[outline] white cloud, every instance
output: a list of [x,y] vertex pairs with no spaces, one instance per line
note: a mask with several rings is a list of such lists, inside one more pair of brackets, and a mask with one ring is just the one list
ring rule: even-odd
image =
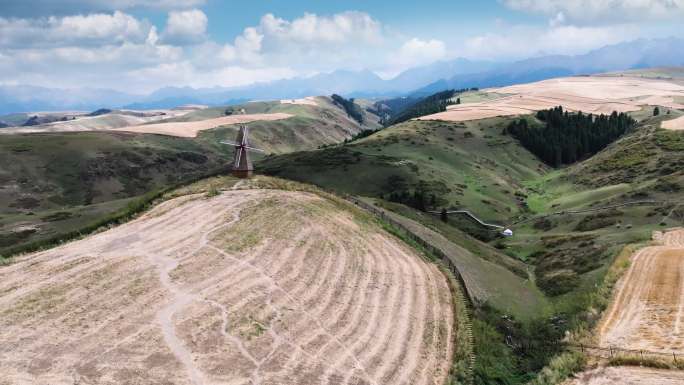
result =
[[684,17],[684,0],[504,0],[504,4],[513,9],[544,14],[554,16],[561,12],[575,23],[583,23],[597,21],[604,23],[608,21],[642,21],[648,19],[674,19]]
[[242,86],[258,82],[264,82],[293,77],[297,75],[296,71],[286,67],[274,67],[248,68],[237,66],[224,66],[202,71],[198,71],[195,65],[187,60],[182,62],[166,63],[151,67],[133,70],[125,74],[129,81],[139,83],[147,89],[157,88],[161,84],[181,85],[195,87],[211,87],[220,86],[233,87]]
[[366,68],[371,60],[380,56],[379,49],[384,40],[381,24],[366,13],[351,11],[327,16],[306,13],[301,17],[289,21],[267,13],[263,16],[258,25],[245,28],[243,32],[221,50],[220,54],[221,58],[229,58],[246,65],[262,65],[266,63],[276,66],[298,67],[304,72],[328,71],[340,67],[357,69]]
[[239,86],[258,81],[266,81],[294,76],[297,72],[288,65],[264,62],[263,35],[258,26],[247,28],[230,44],[219,44],[207,38],[207,16],[199,10],[170,11],[166,25],[161,32],[147,21],[119,11],[109,14],[96,14],[32,19],[0,18],[0,80],[0,84],[28,84],[62,88],[83,86],[114,89],[129,92],[148,92],[167,85],[213,86]]
[[223,50],[232,50],[234,52],[234,56],[246,63],[254,65],[261,62],[261,56],[262,42],[265,36],[253,27],[247,27],[241,35],[235,38],[234,46],[227,45]]
[[554,17],[549,20],[549,25],[552,27],[556,27],[561,25],[565,23],[566,20],[565,16],[563,12],[558,12]]
[[183,11],[174,11],[170,12],[164,32],[161,39],[164,43],[178,45],[196,44],[207,39],[206,32],[208,21],[208,17],[200,10],[194,9]]
[[303,45],[334,44],[340,44],[354,41],[360,44],[378,43],[382,40],[380,23],[366,13],[353,11],[349,11],[329,16],[320,16],[306,12],[302,17],[289,21],[276,17],[272,14],[266,14],[262,18],[258,28],[261,32],[277,41]]
[[409,65],[423,64],[436,61],[443,58],[446,54],[446,48],[444,43],[440,40],[432,39],[428,41],[424,41],[416,38],[413,38],[403,44],[399,51],[399,55],[402,61],[404,61]]
[[2,14],[6,16],[17,17],[30,17],[35,18],[45,16],[83,14],[109,12],[139,8],[161,10],[184,9],[188,9],[200,6],[205,4],[207,0],[62,0],[58,1],[52,0],[2,0]]
[[81,15],[62,17],[51,17],[43,19],[10,19],[0,18],[0,47],[18,48],[81,45],[119,44],[127,41],[142,42],[147,38],[150,28],[149,23],[142,21],[122,12],[117,11],[112,14],[101,14]]
[[445,59],[447,55],[447,51],[445,43],[439,40],[434,39],[426,40],[422,40],[415,37],[404,42],[399,49],[389,55],[388,63],[389,68],[380,72],[383,77],[391,77],[411,67],[429,64],[439,60]]
[[569,25],[557,25],[546,28],[523,26],[510,26],[504,31],[476,36],[466,39],[458,54],[470,58],[494,60],[501,60],[520,59],[538,55],[561,54],[578,54],[607,45],[633,39],[639,36],[639,29],[630,25],[621,25],[605,27],[584,27]]

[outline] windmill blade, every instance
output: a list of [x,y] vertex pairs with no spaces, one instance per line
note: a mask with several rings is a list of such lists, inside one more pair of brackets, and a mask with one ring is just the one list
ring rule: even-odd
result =
[[229,141],[222,141],[219,143],[224,144],[225,144],[233,146],[240,146],[239,144]]
[[237,151],[235,158],[233,167],[237,169],[240,165],[242,150],[243,149],[239,148],[235,151]]
[[261,153],[265,153],[267,151],[260,149],[248,146],[244,146],[244,148],[254,151],[261,152]]
[[243,126],[242,146],[248,146],[247,138],[248,136],[248,128],[245,124],[245,126]]

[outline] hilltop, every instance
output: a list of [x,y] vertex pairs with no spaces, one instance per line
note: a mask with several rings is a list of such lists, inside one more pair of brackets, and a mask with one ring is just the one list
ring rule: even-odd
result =
[[[384,383],[442,385],[449,375],[454,348],[454,334],[465,332],[457,326],[449,284],[443,271],[386,231],[368,215],[349,204],[306,187],[265,179],[266,190],[260,187],[261,180],[253,180],[243,191],[233,178],[216,178],[172,192],[150,211],[130,222],[48,251],[20,256],[10,266],[0,267],[0,330],[3,358],[0,367],[4,379],[21,385],[44,381],[66,383],[76,376],[86,382],[112,384],[124,382],[202,384],[210,382],[308,383],[321,381],[378,384]],[[219,191],[207,194],[211,186]],[[124,356],[129,364],[120,366]]]

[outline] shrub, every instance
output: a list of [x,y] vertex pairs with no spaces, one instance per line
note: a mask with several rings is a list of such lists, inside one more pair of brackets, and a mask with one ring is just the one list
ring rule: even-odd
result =
[[204,196],[208,198],[212,197],[217,196],[221,194],[221,191],[217,188],[215,186],[211,186],[207,191]]
[[555,385],[560,383],[570,376],[572,374],[581,371],[586,364],[586,359],[583,354],[576,352],[566,352],[553,358],[550,362],[548,366],[543,369],[534,380],[528,383],[528,385]]

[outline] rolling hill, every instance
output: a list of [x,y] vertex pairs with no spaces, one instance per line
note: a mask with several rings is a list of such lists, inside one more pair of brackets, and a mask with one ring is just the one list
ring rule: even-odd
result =
[[[363,124],[349,117],[343,107],[335,104],[327,97],[317,97],[315,105],[280,101],[249,103],[241,106],[173,111],[166,115],[155,114],[151,117],[138,117],[113,111],[68,121],[28,127],[34,133],[12,133],[12,128],[3,129],[0,139],[0,161],[3,165],[0,174],[0,256],[30,246],[53,240],[119,217],[159,191],[228,169],[233,150],[229,146],[218,144],[222,140],[234,140],[238,127],[225,122],[227,108],[243,108],[252,114],[288,114],[284,120],[250,122],[251,144],[272,154],[311,149],[340,142],[363,130],[378,128],[377,117],[365,111]],[[223,119],[216,128],[214,123],[207,125],[208,130],[194,131],[198,136],[183,134],[208,120]],[[121,119],[134,120],[135,126],[119,127]],[[156,135],[161,127],[168,126],[167,135]]]
[[[413,120],[386,128],[368,137],[325,149],[266,157],[258,164],[265,173],[310,183],[344,193],[366,196],[378,206],[412,219],[464,247],[463,255],[469,253],[503,267],[543,292],[543,305],[534,310],[518,311],[504,298],[514,290],[504,288],[510,281],[504,273],[487,280],[487,288],[502,295],[504,306],[492,301],[476,310],[476,354],[480,357],[476,371],[482,384],[494,378],[507,378],[508,383],[524,383],[555,354],[562,352],[560,341],[564,333],[593,326],[599,318],[595,315],[607,306],[609,289],[597,292],[604,285],[615,284],[608,272],[613,260],[626,246],[649,241],[652,231],[684,224],[684,208],[680,198],[684,183],[682,168],[684,164],[684,132],[664,129],[663,123],[677,118],[683,111],[670,103],[679,103],[678,95],[666,100],[653,98],[643,106],[630,107],[629,114],[637,120],[637,126],[596,155],[556,170],[544,164],[503,130],[515,117],[502,116],[468,120]],[[468,210],[487,222],[500,224],[513,229],[513,237],[503,238],[461,217],[449,216],[447,224],[422,211],[452,207]],[[653,117],[653,104],[660,104],[661,111],[671,111]],[[467,107],[468,98],[483,98],[483,92],[464,95]],[[523,116],[534,124],[541,124],[534,116]],[[494,355],[497,348],[510,354]],[[477,236],[486,246],[471,239]],[[612,76],[618,84],[624,78]],[[519,316],[526,312],[528,320]]]
[[[322,219],[337,215],[344,203],[308,205],[313,198],[305,194],[272,192],[221,192],[226,178],[210,179],[169,194],[169,188],[215,172],[224,172],[230,152],[217,142],[235,136],[236,124],[213,125],[213,120],[230,117],[244,109],[247,117],[262,114],[289,114],[282,119],[251,121],[252,144],[270,152],[256,162],[259,172],[313,184],[341,194],[351,194],[442,250],[459,269],[462,281],[473,302],[474,376],[477,384],[524,384],[558,356],[575,370],[581,367],[581,356],[567,351],[565,343],[597,324],[617,278],[613,268],[621,256],[651,239],[652,232],[684,224],[684,205],[680,200],[684,185],[684,130],[665,129],[682,117],[678,70],[661,68],[589,77],[577,77],[460,94],[462,103],[438,115],[411,120],[382,129],[369,101],[360,100],[361,122],[349,116],[344,103],[325,97],[244,103],[240,105],[192,109],[133,126],[100,130],[0,135],[2,163],[10,165],[0,173],[2,203],[0,210],[0,251],[15,252],[110,223],[117,223],[146,208],[151,200],[202,191],[203,195],[169,201],[129,224],[62,247],[76,256],[79,246],[110,256],[97,239],[126,238],[135,226],[154,229],[153,221],[176,223],[172,211],[192,206],[207,215],[182,217],[188,221],[209,221],[201,226],[212,227],[211,215],[225,213],[211,205],[245,211],[246,220],[235,234],[246,234],[256,227],[272,234],[221,238],[197,235],[200,249],[216,241],[227,248],[236,243],[239,250],[258,250],[262,239],[298,226],[278,223],[295,217],[320,230],[333,231]],[[556,104],[569,104],[565,111],[593,108],[592,112],[625,111],[637,121],[626,133],[594,155],[555,169],[544,163],[507,132],[510,123],[521,119],[540,128],[547,124],[531,112]],[[212,350],[177,349],[177,340],[190,337],[168,332],[183,327],[181,322],[174,327],[167,308],[152,308],[159,319],[168,321],[155,342],[164,340],[174,358],[192,376],[211,378],[219,375],[206,368],[219,364]],[[191,266],[190,260],[163,253],[146,266],[189,269],[192,276],[213,273]],[[440,220],[440,210],[466,209],[481,219],[513,230],[513,237],[503,237],[500,230],[487,229],[464,216],[450,215]],[[335,245],[347,245],[353,234],[375,234],[364,221],[351,225],[345,222],[335,225],[343,235]],[[12,314],[31,324],[35,301],[30,295]],[[369,380],[382,374],[395,360],[368,374],[347,369],[344,375]],[[48,293],[59,304],[64,294],[80,288],[54,287],[47,281]],[[169,285],[173,304],[198,295]],[[257,313],[244,329],[248,335],[268,324]],[[426,381],[420,374],[406,372],[396,379],[400,382]],[[368,248],[373,255],[373,241],[359,238],[350,250]],[[431,346],[422,356],[440,374]],[[33,269],[41,269],[46,253],[29,255],[27,262],[40,261]],[[206,262],[225,260],[206,250],[192,258],[209,258]],[[528,103],[514,112],[502,111],[501,101],[517,106]],[[187,135],[173,130],[210,124]],[[262,358],[241,354],[259,368]],[[129,241],[144,251],[150,241]],[[311,375],[334,377],[334,368]],[[171,234],[182,229],[164,225],[162,232]],[[149,134],[164,126],[169,135]],[[199,312],[211,319],[210,305]],[[75,336],[66,332],[60,335],[71,342]],[[187,279],[179,272],[169,280]],[[28,333],[29,328],[17,328],[15,333]],[[148,320],[156,316],[151,313],[140,314]],[[390,224],[381,222],[389,231],[396,232]],[[335,361],[334,367],[346,367],[344,362]],[[181,376],[175,368],[167,376]],[[106,118],[112,111],[91,118]],[[581,93],[590,89],[592,98]],[[398,355],[413,353],[397,350]]]
[[16,258],[12,265],[0,267],[0,330],[3,359],[0,364],[3,380],[18,384],[71,382],[75,375],[83,381],[104,384],[168,382],[177,384],[234,383],[292,383],[331,382],[442,385],[449,376],[456,333],[464,333],[457,325],[448,280],[439,267],[383,229],[377,221],[350,204],[318,192],[259,188],[258,181],[241,190],[235,178],[216,179],[218,191],[208,195],[197,185],[173,192],[166,200],[133,221],[53,249]]

